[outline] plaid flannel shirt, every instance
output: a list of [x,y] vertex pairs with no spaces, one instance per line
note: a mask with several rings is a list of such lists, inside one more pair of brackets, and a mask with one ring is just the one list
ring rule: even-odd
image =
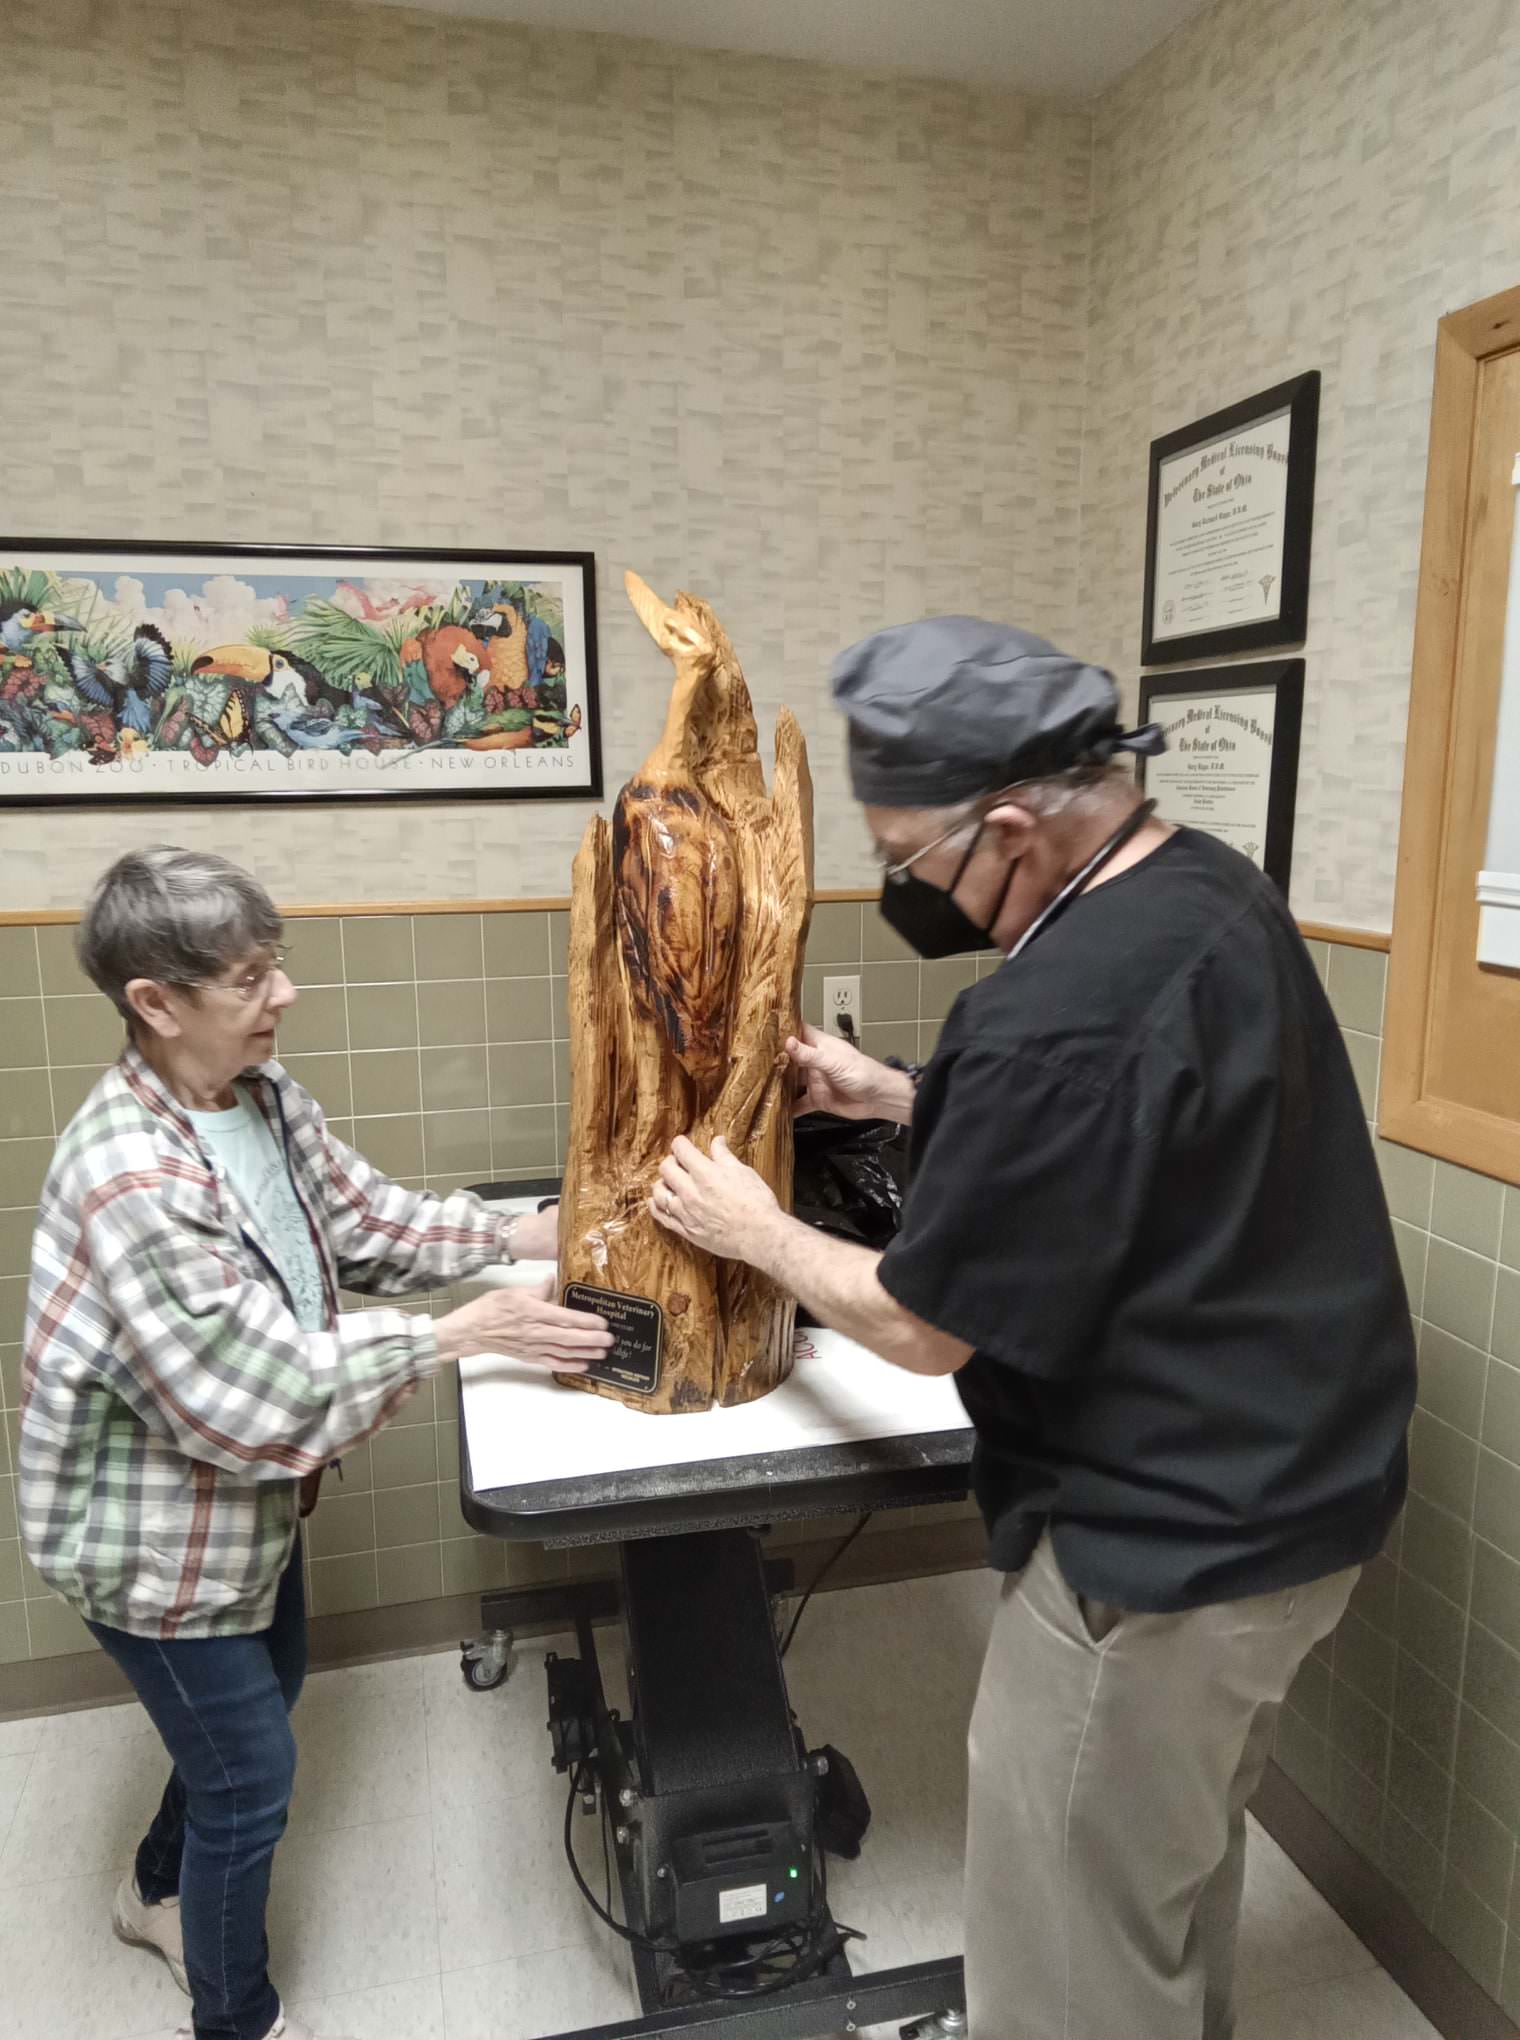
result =
[[296,1531],[299,1481],[376,1431],[439,1365],[431,1320],[390,1308],[339,1314],[338,1289],[396,1296],[467,1276],[497,1256],[499,1220],[475,1197],[413,1194],[384,1178],[328,1131],[318,1105],[273,1062],[244,1079],[285,1152],[324,1274],[328,1328],[300,1329],[258,1221],[198,1143],[192,1124],[136,1049],[130,1047],[96,1087],[62,1138],[43,1192],[33,1253],[23,1366],[19,1499],[24,1546],[42,1576],[89,1620],[160,1640],[251,1633],[267,1627]]

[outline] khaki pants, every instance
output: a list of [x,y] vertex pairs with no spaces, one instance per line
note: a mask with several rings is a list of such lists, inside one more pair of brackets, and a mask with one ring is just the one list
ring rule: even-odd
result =
[[1305,1654],[1340,1620],[1358,1573],[1349,1570],[1304,1588],[1175,1615],[1135,1615],[1081,1601],[1067,1585],[1046,1538],[1022,1576],[1004,1583],[971,1724],[966,1904],[966,1963],[970,2040],[1228,2040],[1234,2030],[1232,1977],[1244,1871],[1245,1809],[1268,1759],[1278,1708]]

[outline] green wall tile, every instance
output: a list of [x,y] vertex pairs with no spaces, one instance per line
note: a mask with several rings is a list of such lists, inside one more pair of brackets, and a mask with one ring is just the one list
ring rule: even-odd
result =
[[20,1557],[19,1543],[15,1536],[0,1537],[0,1602],[14,1602],[22,1598]]
[[286,1056],[283,1063],[288,1072],[318,1103],[329,1120],[350,1117],[354,1109],[351,1090],[349,1057],[344,1053]]
[[1443,1161],[1434,1162],[1431,1231],[1442,1238],[1492,1259],[1497,1257],[1502,1217],[1503,1186],[1494,1180]]
[[917,960],[916,953],[907,942],[890,927],[881,914],[876,901],[868,901],[861,904],[861,956],[868,961],[900,961]]
[[1397,1636],[1397,1600],[1399,1573],[1397,1565],[1387,1556],[1380,1554],[1363,1567],[1349,1603],[1351,1612],[1385,1636],[1392,1638]]
[[1520,1559],[1520,1467],[1489,1450],[1480,1450],[1473,1528],[1477,1535],[1512,1558]]
[[1506,1188],[1501,1236],[1500,1257],[1505,1265],[1513,1269],[1520,1269],[1520,1189],[1512,1185]]
[[484,1046],[459,1046],[439,1048],[424,1048],[421,1053],[422,1104],[425,1112],[453,1112],[463,1110],[483,1110],[488,1099],[487,1052]]
[[45,1011],[49,1060],[66,1065],[102,1065],[111,1063],[121,1054],[125,1033],[123,1021],[109,1002],[97,993],[82,997],[47,998]]
[[1399,1644],[1424,1668],[1454,1687],[1459,1682],[1465,1639],[1465,1599],[1461,1607],[1408,1572],[1401,1577],[1399,1607]]
[[1328,981],[1329,953],[1329,944],[1318,940],[1306,940],[1305,944],[1322,986],[1326,985]]
[[1410,1428],[1410,1485],[1413,1492],[1465,1522],[1470,1522],[1476,1482],[1478,1445],[1422,1410],[1416,1409]]
[[51,1137],[53,1133],[53,1111],[49,1072],[45,1066],[8,1072],[0,1080],[0,1138],[28,1138]]
[[1364,1115],[1370,1120],[1376,1117],[1379,1058],[1379,1043],[1376,1036],[1344,1029],[1342,1035],[1352,1067]]
[[1407,1577],[1421,1581],[1464,1609],[1467,1604],[1472,1555],[1472,1536],[1467,1523],[1415,1494],[1411,1494],[1406,1503],[1401,1561],[1401,1594]]
[[907,1021],[917,1021],[919,1010],[919,964],[915,962],[882,962],[864,964],[862,968],[861,1001],[862,1019],[867,1024]]
[[1434,1924],[1435,1935],[1490,1996],[1497,1995],[1500,1981],[1505,1934],[1504,1922],[1482,1902],[1454,1869],[1449,1870]]
[[1331,1006],[1341,1026],[1372,1036],[1381,1036],[1383,1004],[1387,959],[1383,953],[1337,944],[1330,951],[1327,986]]
[[417,980],[480,979],[484,976],[482,917],[477,914],[418,915],[412,922]]
[[435,1482],[422,1485],[377,1491],[374,1500],[376,1546],[381,1549],[413,1545],[437,1540],[440,1532],[439,1488]]
[[1482,1539],[1475,1541],[1470,1613],[1475,1621],[1483,1624],[1512,1649],[1520,1650],[1520,1564]]
[[1286,1696],[1286,1704],[1296,1710],[1312,1728],[1323,1734],[1328,1730],[1331,1692],[1331,1675],[1328,1667],[1312,1656],[1304,1661]]
[[93,1651],[99,1647],[74,1609],[55,1597],[27,1604],[27,1616],[31,1641],[31,1656],[36,1659]]
[[0,1142],[0,1208],[35,1208],[53,1155],[54,1143],[50,1138]]
[[415,1048],[357,1052],[350,1057],[353,1111],[359,1116],[378,1116],[418,1112],[421,1106],[419,1053]]
[[1457,1788],[1453,1795],[1448,1843],[1450,1858],[1474,1893],[1499,1916],[1508,1912],[1516,1847],[1515,1835],[1467,1793]]
[[1520,1369],[1493,1359],[1490,1364],[1482,1434],[1485,1445],[1520,1464]]
[[438,1478],[433,1425],[386,1427],[371,1442],[372,1479],[377,1492],[402,1487],[434,1482]]
[[919,1020],[939,1021],[946,1018],[959,995],[977,981],[976,962],[972,959],[949,959],[940,961],[926,961],[919,966],[920,982]]
[[23,1338],[28,1278],[23,1276],[0,1279],[0,1344],[8,1345],[19,1344]]
[[893,1054],[907,1063],[916,1060],[918,1053],[918,1029],[916,1021],[876,1023],[867,1020],[862,1029],[862,1046],[868,1054],[879,1060]]
[[1497,1272],[1495,1264],[1444,1240],[1432,1237],[1426,1269],[1424,1298],[1419,1314],[1466,1343],[1488,1350]]
[[1469,1707],[1463,1706],[1460,1714],[1455,1775],[1457,1785],[1480,1801],[1501,1823],[1513,1830],[1520,1826],[1520,1746],[1511,1741]]
[[36,929],[27,927],[0,927],[0,981],[9,996],[26,996],[40,994],[41,987]]
[[1394,1727],[1448,1772],[1454,1764],[1459,1699],[1454,1690],[1418,1664],[1405,1651],[1399,1651],[1394,1712]]
[[433,1188],[448,1190],[471,1183],[491,1180],[493,1168],[493,1147],[491,1115],[485,1107],[483,1102],[471,1111],[425,1112],[422,1120],[426,1177]]
[[1427,1262],[1430,1242],[1427,1233],[1394,1218],[1391,1222],[1398,1257],[1406,1289],[1410,1310],[1416,1318],[1420,1317],[1423,1306]]
[[1512,1366],[1520,1366],[1520,1273],[1506,1268],[1499,1268],[1496,1281],[1496,1295],[1491,1350],[1498,1359]]
[[332,1615],[375,1607],[378,1601],[376,1558],[373,1549],[331,1558],[313,1558],[310,1569],[312,1612],[317,1615]]
[[42,989],[45,994],[71,994],[94,993],[97,989],[79,966],[76,948],[77,925],[58,925],[37,928],[36,933]]
[[355,1119],[352,1144],[380,1173],[395,1179],[414,1178],[424,1175],[421,1116],[416,1114],[392,1117],[363,1117]]
[[[511,978],[549,975],[551,968],[550,915],[536,912],[506,912],[484,916],[484,977]],[[568,915],[556,914],[551,918],[568,928]]]
[[377,985],[355,988],[349,992],[349,1045],[353,1050],[392,1049],[416,1046],[419,1038],[418,991],[412,984],[398,985]]
[[549,981],[552,1035],[554,1039],[567,1039],[569,1032],[568,1003],[568,985],[566,979],[554,978]]
[[298,986],[335,986],[344,983],[342,924],[337,917],[320,916],[287,921],[284,939],[287,950],[287,971]]
[[3,997],[0,1001],[0,1069],[8,1070],[44,1065],[48,1060],[47,1039],[43,1015],[43,1001],[39,998]]
[[1429,1230],[1434,1170],[1432,1158],[1378,1137],[1375,1141],[1377,1161],[1391,1215],[1424,1230]]
[[1475,1621],[1469,1625],[1462,1700],[1513,1741],[1520,1742],[1520,1657],[1481,1623]]
[[420,1042],[426,1047],[484,1043],[486,1039],[486,1012],[484,986],[480,980],[420,984],[417,988]]
[[1390,1718],[1338,1677],[1332,1683],[1330,1734],[1332,1749],[1381,1786],[1386,1776],[1391,1728]]
[[1421,1328],[1419,1338],[1419,1403],[1426,1411],[1470,1437],[1478,1437],[1482,1423],[1488,1360],[1486,1353],[1427,1322]]
[[279,1052],[286,1055],[346,1051],[349,1046],[346,993],[339,987],[302,991],[293,1005],[280,1019],[278,1031]]
[[1394,1704],[1396,1645],[1392,1637],[1383,1635],[1349,1611],[1337,1630],[1334,1666],[1335,1677],[1343,1680],[1384,1713],[1391,1716]]
[[105,1071],[105,1066],[66,1067],[55,1065],[51,1072],[51,1084],[54,1112],[58,1129],[61,1134],[81,1108]]
[[373,1498],[370,1493],[344,1494],[339,1483],[324,1482],[320,1503],[306,1525],[307,1548],[313,1560],[374,1550],[374,1521]]
[[1278,1763],[1291,1780],[1317,1805],[1323,1807],[1328,1800],[1330,1772],[1329,1746],[1326,1737],[1309,1726],[1301,1716],[1286,1709],[1279,1718],[1275,1752]]
[[489,979],[486,984],[486,1036],[493,1044],[550,1040],[552,1032],[551,981],[544,978]]
[[1427,1928],[1433,1921],[1444,1873],[1444,1853],[1425,1840],[1392,1806],[1385,1809],[1381,1841],[1380,1861],[1385,1872]]
[[1450,1774],[1405,1737],[1394,1734],[1388,1767],[1388,1801],[1428,1840],[1437,1846],[1444,1846],[1453,1787]]
[[35,1226],[35,1212],[28,1210],[0,1211],[0,1276],[25,1273],[30,1269],[32,1243]]
[[[0,1475],[0,1537],[15,1538],[20,1534],[15,1497],[15,1478],[7,1473]],[[22,1598],[19,1591],[15,1598]]]
[[562,976],[567,975],[568,959],[569,914],[561,910],[551,912],[547,915],[551,974]]
[[480,1592],[506,1584],[505,1545],[500,1541],[472,1535],[466,1538],[446,1539],[442,1545],[443,1590],[445,1594]]
[[378,1601],[382,1607],[441,1597],[443,1591],[441,1548],[436,1540],[425,1544],[382,1550],[377,1553]]
[[412,924],[409,917],[401,916],[344,918],[342,925],[345,978],[350,985],[402,982],[410,984],[414,979]]
[[1366,1857],[1375,1861],[1380,1851],[1382,1823],[1385,1801],[1380,1785],[1331,1748],[1329,1791],[1324,1809],[1337,1827]]
[[556,1166],[557,1140],[556,1114],[552,1105],[509,1108],[493,1108],[490,1114],[491,1148],[491,1168],[493,1173],[504,1173],[511,1170],[533,1170],[551,1174]]
[[0,1605],[0,1665],[25,1661],[30,1654],[26,1609],[21,1602]]
[[490,1103],[497,1106],[554,1103],[556,1078],[553,1045],[549,1042],[499,1044],[488,1050],[488,1092]]
[[[815,965],[854,965],[860,963],[865,952],[862,947],[862,913],[859,903],[836,903],[817,904],[813,909],[807,941],[806,962]],[[893,958],[911,953],[901,944],[901,951],[897,948],[871,950],[870,954]],[[895,942],[888,932],[882,923],[884,935]],[[872,920],[880,919],[872,912]]]

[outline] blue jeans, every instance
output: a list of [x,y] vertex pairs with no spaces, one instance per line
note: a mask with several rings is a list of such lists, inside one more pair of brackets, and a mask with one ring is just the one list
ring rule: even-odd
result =
[[196,2040],[265,2040],[279,2015],[280,2000],[269,1979],[265,1916],[273,1851],[285,1827],[297,1756],[288,1716],[299,1695],[306,1670],[305,1604],[299,1539],[280,1584],[271,1628],[258,1634],[163,1642],[90,1623],[93,1634],[128,1677],[161,1736],[174,1767],[155,1820],[136,1854],[139,1894],[149,1903],[178,1895]]

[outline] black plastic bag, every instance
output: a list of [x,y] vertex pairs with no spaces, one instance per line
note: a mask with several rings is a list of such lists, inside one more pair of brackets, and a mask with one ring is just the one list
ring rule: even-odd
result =
[[907,1178],[909,1129],[884,1120],[859,1121],[813,1112],[797,1119],[795,1132],[794,1213],[800,1220],[826,1233],[882,1250],[898,1230]]

